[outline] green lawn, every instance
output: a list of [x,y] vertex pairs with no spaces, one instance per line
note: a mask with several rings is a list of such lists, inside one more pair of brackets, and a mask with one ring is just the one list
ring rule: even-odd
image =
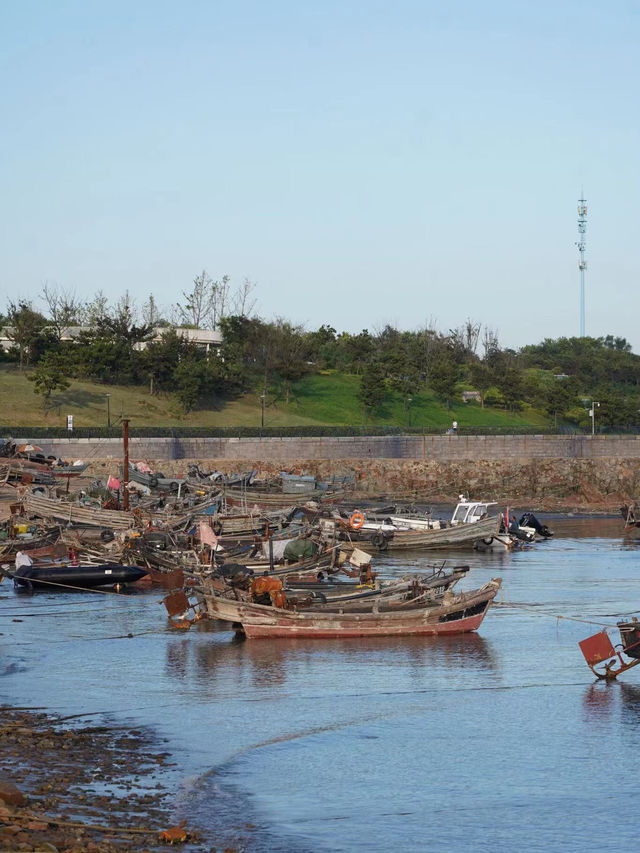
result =
[[[212,401],[211,405],[185,415],[172,395],[153,397],[146,387],[110,386],[74,380],[67,391],[52,395],[48,410],[44,410],[42,399],[34,393],[32,383],[13,366],[1,365],[0,370],[0,425],[65,426],[67,414],[73,414],[75,426],[105,426],[107,418],[107,394],[110,394],[111,423],[116,425],[122,416],[129,417],[135,426],[261,426],[260,390],[230,401]],[[329,372],[320,374],[309,374],[294,384],[288,404],[282,389],[275,389],[267,395],[265,410],[265,426],[288,426],[322,424],[349,425],[409,425],[409,415],[413,426],[448,427],[455,418],[463,431],[466,426],[547,426],[550,422],[543,414],[528,408],[516,414],[472,404],[456,403],[449,411],[429,393],[416,394],[412,400],[410,412],[399,394],[391,392],[375,417],[365,420],[358,398],[359,378],[351,375]]]

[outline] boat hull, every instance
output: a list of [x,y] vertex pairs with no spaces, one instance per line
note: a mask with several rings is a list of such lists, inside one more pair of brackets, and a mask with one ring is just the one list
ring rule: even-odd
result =
[[323,639],[338,638],[351,638],[369,636],[429,636],[466,633],[476,631],[480,626],[484,618],[485,612],[481,614],[447,623],[439,624],[416,624],[409,626],[405,624],[390,625],[346,624],[319,626],[312,625],[300,626],[292,626],[286,623],[269,625],[243,622],[242,625],[245,636],[249,639],[263,639],[283,637],[298,637]]
[[12,578],[16,587],[25,589],[38,588],[44,588],[55,589],[58,585],[64,587],[72,587],[91,588],[136,582],[147,574],[146,570],[135,567],[113,564],[109,565],[84,566],[38,567],[33,566],[23,567],[13,572],[6,572],[7,576]]
[[406,549],[418,549],[422,550],[446,548],[473,548],[477,541],[497,535],[501,520],[499,516],[485,518],[476,522],[451,526],[445,528],[420,531],[397,531],[387,542],[385,549],[391,550]]
[[451,634],[471,632],[479,628],[501,585],[500,579],[495,579],[478,590],[453,596],[438,603],[395,612],[376,612],[375,607],[368,613],[351,613],[335,610],[324,612],[295,611],[231,600],[205,594],[205,599],[208,615],[241,625],[246,637],[250,639],[277,637],[337,638],[371,636],[397,636]]

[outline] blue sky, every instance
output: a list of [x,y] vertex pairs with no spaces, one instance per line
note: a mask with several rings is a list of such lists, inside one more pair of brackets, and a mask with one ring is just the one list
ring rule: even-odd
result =
[[113,297],[128,289],[141,302],[152,291],[161,305],[173,303],[201,269],[239,282],[246,276],[257,283],[258,311],[265,317],[280,315],[314,328],[323,323],[354,331],[391,324],[414,329],[431,319],[444,331],[469,317],[498,330],[501,342],[512,347],[579,331],[576,202],[582,184],[589,203],[586,333],[624,335],[639,351],[637,222],[639,127],[638,94],[639,2],[552,2],[376,2],[215,2],[3,0],[0,4],[0,188],[0,309],[8,296],[35,297],[46,280],[88,296],[100,288]]

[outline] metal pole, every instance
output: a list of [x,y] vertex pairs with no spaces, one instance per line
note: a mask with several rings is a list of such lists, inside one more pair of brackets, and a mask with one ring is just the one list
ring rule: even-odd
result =
[[123,508],[126,512],[129,508],[129,494],[128,490],[129,476],[128,467],[129,469],[129,419],[122,419],[123,431],[124,469],[123,478]]
[[110,394],[106,394],[107,402],[107,427],[109,428],[111,427],[110,414]]
[[261,396],[261,428],[264,428],[264,416],[265,400],[265,396],[263,393]]
[[588,210],[586,200],[582,191],[581,196],[578,202],[578,225],[579,239],[576,244],[579,250],[580,292],[580,337],[585,337],[585,271],[587,268],[587,262],[585,258],[586,246],[586,239],[587,217]]

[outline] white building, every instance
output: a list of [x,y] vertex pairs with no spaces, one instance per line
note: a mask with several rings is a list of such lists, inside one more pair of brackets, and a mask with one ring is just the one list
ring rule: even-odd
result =
[[[151,338],[154,341],[159,341],[164,333],[172,329],[179,335],[205,349],[208,355],[212,348],[217,349],[222,345],[223,339],[221,331],[178,327],[156,327]],[[61,341],[76,341],[82,332],[90,332],[92,327],[84,326],[73,326],[65,329],[61,336]],[[10,336],[12,327],[2,327],[0,331],[0,347],[7,352],[14,344]],[[135,345],[137,350],[144,350],[149,342],[142,342]]]

